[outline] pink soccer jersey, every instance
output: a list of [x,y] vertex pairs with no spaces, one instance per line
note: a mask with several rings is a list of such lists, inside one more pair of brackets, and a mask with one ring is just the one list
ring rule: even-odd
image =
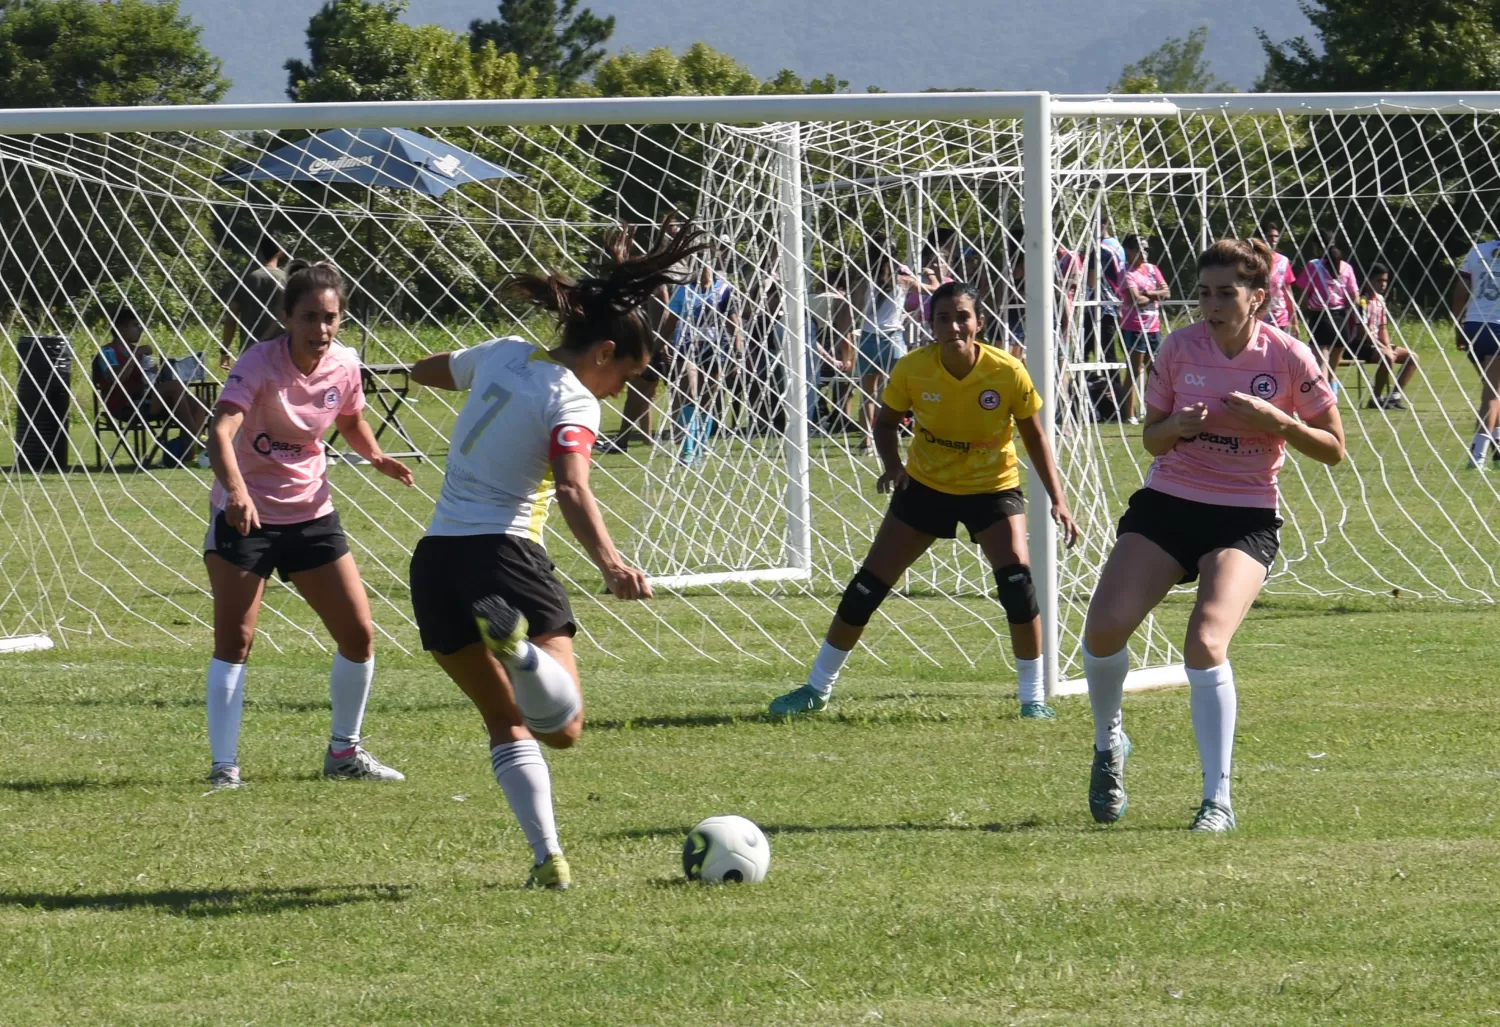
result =
[[[230,372],[218,402],[244,411],[244,417],[233,447],[241,474],[263,524],[291,524],[325,516],[333,511],[327,479],[323,440],[338,416],[360,413],[365,406],[359,360],[354,350],[335,342],[311,374],[304,376],[291,360],[287,336],[255,344],[243,352]],[[215,482],[210,501],[215,509],[224,510],[228,496],[221,484]]]
[[1323,259],[1316,259],[1308,262],[1296,283],[1307,292],[1304,305],[1307,310],[1340,309],[1357,300],[1359,291],[1352,267],[1346,262],[1340,262],[1336,277],[1328,270]]
[[1256,396],[1306,421],[1335,405],[1335,398],[1308,347],[1280,330],[1259,321],[1251,344],[1231,360],[1222,353],[1205,322],[1197,322],[1172,333],[1162,344],[1148,378],[1147,405],[1171,413],[1200,401],[1208,406],[1208,418],[1201,432],[1192,440],[1183,440],[1153,461],[1144,486],[1181,498],[1216,505],[1273,508],[1278,506],[1278,473],[1285,460],[1285,439],[1252,428],[1227,411],[1223,400],[1235,391]]
[[1295,280],[1290,260],[1283,254],[1273,252],[1271,273],[1269,280],[1270,303],[1267,317],[1272,324],[1280,328],[1287,328],[1291,322],[1291,310],[1288,290]]
[[1132,301],[1130,289],[1144,292],[1165,287],[1165,280],[1156,265],[1144,262],[1138,266],[1126,269],[1120,280],[1120,290],[1122,298],[1120,328],[1125,331],[1152,333],[1160,331],[1160,302],[1153,300],[1138,308]]

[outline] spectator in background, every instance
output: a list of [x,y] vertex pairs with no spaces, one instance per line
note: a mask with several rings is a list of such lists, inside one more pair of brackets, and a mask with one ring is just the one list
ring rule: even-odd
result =
[[1094,323],[1094,333],[1092,341],[1097,360],[1113,362],[1117,359],[1116,344],[1119,327],[1120,302],[1119,283],[1126,266],[1126,258],[1123,245],[1114,235],[1110,219],[1106,214],[1101,220],[1101,236],[1097,250],[1090,261],[1089,298],[1098,300],[1098,315]]
[[1058,243],[1056,257],[1056,280],[1054,284],[1056,293],[1058,334],[1059,342],[1058,351],[1060,360],[1072,355],[1072,349],[1067,347],[1062,340],[1070,340],[1070,330],[1075,321],[1074,312],[1078,296],[1084,285],[1085,271],[1085,262],[1080,254]]
[[1452,296],[1452,312],[1459,329],[1459,349],[1467,351],[1479,370],[1481,381],[1477,427],[1471,444],[1469,467],[1479,468],[1493,445],[1496,458],[1500,462],[1500,241],[1492,240],[1476,244],[1466,256],[1460,268]]
[[678,369],[674,374],[679,387],[674,417],[683,434],[680,457],[684,463],[693,463],[713,432],[716,409],[733,364],[743,350],[738,296],[734,287],[703,258],[694,280],[676,287],[669,302],[668,313],[662,328],[663,336],[673,339],[674,360]]
[[[840,431],[848,420],[848,401],[853,383],[849,376],[854,367],[853,345],[848,328],[851,318],[848,313],[847,273],[840,270],[829,284],[809,297],[807,309],[809,321],[808,419],[830,432]],[[824,381],[829,382],[830,399],[825,400],[819,386]],[[846,325],[841,332],[839,324]]]
[[1272,267],[1269,282],[1268,308],[1263,320],[1295,337],[1300,337],[1297,310],[1290,294],[1290,287],[1297,280],[1290,259],[1276,251],[1282,234],[1278,224],[1268,219],[1261,223],[1261,235],[1272,250]]
[[[1378,365],[1367,407],[1372,409],[1405,410],[1404,389],[1417,368],[1415,355],[1407,348],[1393,346],[1389,333],[1389,313],[1384,296],[1391,282],[1391,273],[1384,265],[1375,264],[1370,269],[1365,288],[1358,302],[1350,307],[1349,320],[1345,327],[1345,339],[1349,341],[1351,358],[1358,363],[1374,363]],[[1400,368],[1394,387],[1390,387],[1392,367]]]
[[[627,383],[620,428],[614,436],[601,439],[595,449],[596,455],[624,453],[633,440],[649,448],[655,444],[652,426],[653,405],[660,382],[672,375],[672,345],[658,341],[645,369],[639,377]],[[662,285],[643,308],[659,340],[671,338],[665,330],[672,290]]]
[[1121,307],[1121,330],[1129,366],[1126,370],[1128,377],[1123,385],[1125,421],[1133,426],[1140,422],[1136,414],[1136,384],[1149,372],[1160,344],[1162,325],[1160,301],[1170,298],[1170,291],[1159,268],[1148,262],[1148,242],[1142,237],[1131,233],[1123,240],[1125,270],[1120,279]]
[[876,402],[894,365],[907,351],[905,335],[905,297],[918,283],[909,270],[886,251],[884,239],[875,239],[866,252],[866,275],[854,289],[851,314],[860,318],[860,333],[857,351],[857,369],[863,396],[861,453],[869,453],[872,447],[872,430],[876,413]]
[[1352,267],[1345,260],[1341,249],[1331,238],[1321,257],[1308,262],[1295,282],[1304,292],[1303,305],[1311,325],[1311,334],[1314,345],[1320,354],[1323,372],[1336,397],[1340,392],[1337,372],[1345,346],[1342,330],[1348,315],[1348,308],[1358,301],[1359,290]]
[[[91,379],[101,403],[115,422],[122,426],[165,418],[162,434],[157,441],[164,454],[163,466],[189,463],[195,456],[206,411],[184,386],[168,363],[159,368],[150,347],[140,345],[145,329],[134,309],[124,305],[112,317],[110,340],[92,360]],[[174,427],[180,430],[176,438],[166,438]]]
[[[254,261],[243,275],[226,286],[221,297],[226,309],[224,321],[219,367],[226,369],[233,365],[235,354],[258,342],[278,337],[286,331],[280,315],[287,274],[280,266],[287,254],[278,242],[268,234],[257,243]],[[239,338],[238,350],[234,346],[236,333]]]

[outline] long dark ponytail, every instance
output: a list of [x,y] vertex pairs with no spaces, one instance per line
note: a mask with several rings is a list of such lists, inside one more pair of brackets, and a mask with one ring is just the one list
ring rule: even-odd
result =
[[502,284],[502,293],[555,314],[561,329],[561,349],[579,354],[605,339],[615,342],[616,358],[637,360],[654,352],[656,335],[646,309],[655,294],[664,287],[686,282],[691,272],[679,269],[691,258],[711,245],[705,234],[673,216],[661,225],[654,245],[645,253],[632,253],[635,225],[622,225],[605,240],[604,255],[590,274],[579,281],[561,272],[513,275]]

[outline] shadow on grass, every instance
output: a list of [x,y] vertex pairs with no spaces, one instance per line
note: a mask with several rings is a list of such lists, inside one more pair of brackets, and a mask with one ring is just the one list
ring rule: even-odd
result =
[[803,716],[775,715],[762,711],[739,713],[706,713],[593,720],[585,719],[585,731],[624,731],[642,729],[694,728],[765,724],[779,725],[794,722],[860,725],[952,719],[952,716],[920,709],[909,709],[897,706],[871,706],[903,701],[936,700],[954,700],[953,693],[897,693],[871,696],[860,696],[851,702],[849,711],[827,712]]
[[0,892],[0,905],[47,911],[71,910],[122,911],[144,908],[187,917],[208,917],[234,915],[261,915],[286,911],[338,906],[359,902],[381,901],[402,902],[411,888],[405,885],[363,884],[356,885],[308,886],[283,888],[136,890],[98,893],[78,892]]
[[67,778],[65,779],[20,779],[0,781],[0,792],[35,793],[64,793],[94,790],[105,790],[132,787],[144,783],[132,778]]
[[[759,825],[767,836],[786,835],[891,832],[960,832],[1017,833],[1056,827],[1034,818],[1028,820],[1005,823],[994,822],[980,824],[907,822],[888,824],[832,824],[828,825],[768,824]],[[605,837],[632,840],[685,837],[692,825],[628,829],[611,833]]]
[[[77,697],[55,696],[9,701],[10,705],[49,707],[172,709],[202,710],[205,701],[201,694],[175,696],[127,695],[94,695]],[[395,699],[389,702],[371,703],[371,711],[390,713],[423,713],[471,709],[470,700],[460,695],[452,699],[414,700]],[[320,699],[247,699],[245,704],[248,709],[277,713],[328,713],[329,703],[326,695]]]

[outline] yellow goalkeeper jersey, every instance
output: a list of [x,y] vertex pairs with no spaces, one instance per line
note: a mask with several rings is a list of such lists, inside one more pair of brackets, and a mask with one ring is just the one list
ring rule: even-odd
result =
[[908,451],[906,470],[912,479],[941,492],[962,495],[1002,491],[1019,486],[1020,476],[1013,436],[1013,420],[1032,417],[1041,409],[1041,401],[1023,364],[1003,350],[979,343],[980,355],[975,367],[962,379],[957,379],[942,365],[940,344],[921,346],[899,359],[881,398],[886,406],[913,414],[915,436]]

